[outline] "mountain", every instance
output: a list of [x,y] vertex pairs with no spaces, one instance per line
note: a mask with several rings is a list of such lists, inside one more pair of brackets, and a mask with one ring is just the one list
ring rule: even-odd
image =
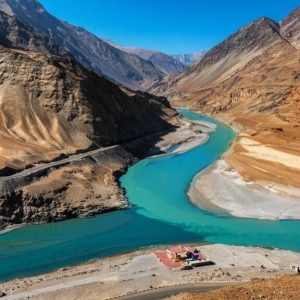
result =
[[174,88],[178,92],[196,88],[196,89],[205,88],[222,82],[230,77],[254,58],[262,53],[266,49],[277,45],[286,43],[281,36],[279,24],[268,18],[262,18],[258,20],[240,29],[240,30],[206,53],[199,63],[194,64],[185,72],[177,76],[174,80],[175,84],[168,90],[170,94]]
[[172,56],[158,51],[142,49],[143,48],[124,47],[110,40],[105,41],[114,47],[126,52],[132,54],[136,55],[147,61],[151,62],[156,68],[166,75],[173,75],[178,74],[182,72],[186,69],[186,65],[181,62],[177,59],[172,57]]
[[300,9],[298,8],[279,24],[265,16],[243,27],[206,53],[200,62],[193,65],[183,73],[165,80],[152,88],[151,92],[169,97],[174,106],[187,106],[197,111],[214,116],[231,125],[243,134],[237,138],[230,152],[226,157],[228,164],[249,180],[275,183],[280,185],[300,187],[300,170],[288,162],[300,157],[299,129],[300,123],[300,110],[299,102],[300,94],[300,77],[298,39],[300,32]]
[[129,206],[118,184],[118,178],[130,164],[137,160],[138,156],[146,152],[164,132],[173,130],[174,117],[178,114],[170,106],[167,99],[142,92],[135,92],[127,88],[121,87],[92,71],[87,70],[84,66],[76,61],[69,48],[61,47],[58,40],[47,34],[46,30],[40,30],[22,22],[13,14],[9,15],[0,10],[0,176],[0,228],[13,224],[33,222],[48,222],[83,216],[88,216]]
[[[47,54],[10,48],[0,46],[0,170],[2,176],[0,182],[0,227],[10,224],[17,224],[26,222],[55,221],[80,216],[91,215],[113,209],[124,208],[127,204],[117,182],[118,178],[129,164],[136,160],[135,153],[146,150],[154,138],[163,131],[172,129],[171,120],[176,113],[169,105],[166,99],[140,92],[136,93],[118,86],[93,72],[87,70],[73,60]],[[84,153],[99,147],[106,147],[112,145],[117,145],[102,151],[94,151],[79,159],[70,160],[70,155],[76,153]],[[63,161],[46,169],[42,167],[56,160]],[[38,164],[42,169],[35,169],[34,164]],[[69,157],[68,162],[62,160]],[[24,170],[23,174],[17,173]]]
[[155,68],[153,64],[143,59],[136,55],[130,54],[114,47],[92,34],[82,28],[74,26],[58,19],[48,13],[40,3],[36,0],[0,0],[0,10],[12,17],[14,17],[23,24],[50,39],[60,47],[64,49],[79,62],[87,68],[120,84],[135,89],[146,89],[165,76],[163,73]]
[[284,19],[281,23],[281,32],[283,37],[289,41],[292,45],[298,49],[300,48],[300,7],[296,9]]
[[2,46],[9,47],[26,50],[30,50],[38,52],[45,54],[53,54],[59,56],[70,57],[69,53],[63,48],[57,45],[52,39],[45,35],[34,30],[34,28],[26,26],[20,22],[14,17],[8,15],[2,11],[0,11],[0,43]]
[[[8,166],[12,168],[24,167],[23,163],[30,163],[39,159],[39,154],[43,155],[49,151],[54,154],[73,152],[79,149],[86,149],[94,143],[100,146],[107,146],[123,142],[161,130],[168,125],[160,116],[165,115],[159,106],[164,107],[163,99],[140,93],[135,94],[129,91],[122,90],[104,78],[86,70],[74,61],[50,55],[45,55],[33,52],[2,48],[0,62],[0,80],[1,112],[0,125],[2,166]],[[23,161],[19,158],[25,156],[30,152],[31,156]],[[13,147],[14,153],[10,152]]]
[[177,74],[183,72],[186,68],[186,66],[179,61],[175,59],[171,56],[161,52],[157,51],[146,50],[137,48],[124,48],[122,49],[128,53],[129,53],[137,55],[142,58],[152,63],[156,68],[162,72],[167,75],[172,75]]
[[203,51],[198,51],[193,53],[187,54],[183,54],[171,55],[173,58],[179,61],[186,66],[192,65],[193,64],[197,62],[202,59],[202,58],[205,54],[206,51],[202,50]]
[[[242,28],[237,32],[229,37],[221,43],[207,52],[199,62],[189,67],[186,71],[170,79],[168,78],[151,89],[158,94],[164,94],[176,99],[180,97],[181,92],[184,94],[191,91],[205,89],[220,83],[229,78],[236,72],[248,64],[247,63],[264,52],[267,48],[274,47],[279,44],[286,44],[287,42],[280,36],[280,25],[268,18],[262,18]],[[173,97],[174,93],[179,96]]]

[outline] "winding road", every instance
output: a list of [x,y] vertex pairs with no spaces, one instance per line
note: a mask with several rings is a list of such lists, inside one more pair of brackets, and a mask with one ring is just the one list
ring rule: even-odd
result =
[[75,154],[63,159],[47,163],[37,165],[31,168],[26,169],[13,175],[5,176],[0,177],[0,182],[3,181],[10,179],[17,179],[23,177],[29,176],[42,171],[50,168],[59,166],[79,160],[111,149],[118,147],[120,145],[112,145],[114,146],[105,147],[83,153],[77,154]]

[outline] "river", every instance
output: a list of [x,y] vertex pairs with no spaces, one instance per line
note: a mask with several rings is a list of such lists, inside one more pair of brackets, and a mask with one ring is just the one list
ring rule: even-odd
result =
[[205,242],[278,248],[300,251],[300,242],[298,238],[300,227],[300,221],[269,221],[234,218],[234,217],[208,213],[191,204],[186,195],[187,190],[194,176],[217,159],[227,150],[235,136],[234,132],[227,126],[213,119],[182,109],[181,113],[188,119],[209,121],[217,124],[217,131],[211,134],[208,143],[182,154],[144,159],[132,167],[128,171],[121,179],[121,184],[126,190],[129,201],[135,206],[131,209],[110,213],[87,219],[77,219],[53,224],[33,225],[28,225],[0,235],[0,281],[47,272],[61,267],[84,262],[94,258],[99,258],[157,245],[190,242]]

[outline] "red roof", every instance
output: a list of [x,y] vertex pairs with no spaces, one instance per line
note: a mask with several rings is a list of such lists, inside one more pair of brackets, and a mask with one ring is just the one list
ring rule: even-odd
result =
[[180,261],[176,261],[169,258],[166,251],[162,251],[164,252],[155,252],[155,254],[160,261],[161,262],[168,268],[178,268],[182,266],[184,264]]

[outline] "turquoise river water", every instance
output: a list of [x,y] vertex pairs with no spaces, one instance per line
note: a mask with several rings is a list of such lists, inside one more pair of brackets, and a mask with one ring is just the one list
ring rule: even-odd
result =
[[149,246],[189,242],[205,242],[278,248],[300,251],[300,242],[299,237],[300,221],[268,221],[237,218],[209,213],[201,210],[190,203],[186,195],[187,190],[194,176],[221,156],[228,148],[235,136],[234,132],[228,127],[213,119],[182,109],[181,113],[188,119],[209,121],[218,124],[218,129],[211,134],[209,142],[185,153],[178,155],[171,155],[145,159],[131,167],[121,179],[121,184],[126,190],[129,201],[134,205],[132,209],[110,213],[87,219],[77,219],[53,224],[35,225],[25,226],[6,233],[0,234],[0,280],[4,281],[9,279],[46,272],[65,266],[85,262],[92,259],[126,252]]

